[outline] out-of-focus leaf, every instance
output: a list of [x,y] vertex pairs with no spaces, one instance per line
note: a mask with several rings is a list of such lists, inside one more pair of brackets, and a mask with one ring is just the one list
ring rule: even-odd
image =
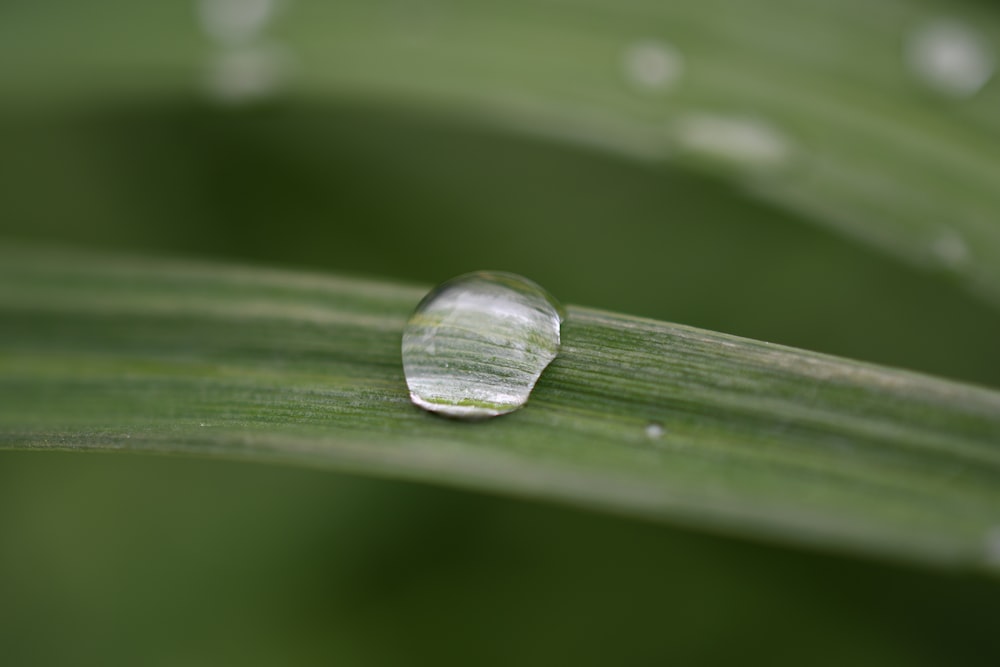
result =
[[791,2],[787,0],[653,2],[649,0],[520,1],[500,3],[430,0],[419,2],[280,2],[272,20],[237,47],[220,43],[199,27],[195,5],[172,2],[153,7],[115,0],[81,3],[53,1],[7,4],[0,12],[0,86],[17,105],[58,107],[70,100],[201,90],[234,102],[293,91],[299,95],[418,107],[653,160],[666,160],[720,174],[767,199],[914,263],[953,274],[996,304],[1000,301],[1000,88],[991,78],[1000,39],[1000,14],[991,3],[915,2]]

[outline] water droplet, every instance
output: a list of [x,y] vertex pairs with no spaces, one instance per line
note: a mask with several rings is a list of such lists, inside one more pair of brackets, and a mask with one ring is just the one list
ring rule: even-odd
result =
[[759,166],[774,167],[786,162],[791,154],[791,145],[784,135],[772,126],[752,117],[722,115],[705,113],[697,113],[681,117],[675,127],[677,143],[682,149],[708,157],[747,166]]
[[273,17],[278,3],[274,0],[198,0],[196,7],[199,21],[204,32],[216,41],[226,44],[234,44],[250,41],[262,31]]
[[224,103],[236,104],[261,100],[276,94],[286,81],[290,67],[290,59],[284,51],[276,46],[266,47],[253,46],[223,51],[211,62],[207,74],[206,83],[209,93],[217,100]]
[[986,43],[972,27],[953,19],[937,19],[919,26],[906,38],[904,46],[904,59],[911,72],[926,85],[939,93],[960,98],[972,96],[981,89],[992,76],[995,64],[993,56]]
[[650,422],[645,428],[645,433],[648,438],[653,439],[659,439],[664,433],[664,427],[660,423],[656,422]]
[[453,417],[480,418],[510,413],[525,404],[541,373],[556,356],[560,347],[561,308],[556,300],[537,284],[514,274],[483,271],[463,275],[439,285],[423,299],[406,325],[402,340],[402,357],[405,377],[412,401],[424,409]]
[[627,80],[637,88],[647,91],[663,91],[672,87],[679,79],[683,71],[684,62],[682,54],[669,44],[656,40],[642,40],[629,45],[623,55],[623,68]]
[[991,567],[1000,570],[1000,526],[996,526],[987,532],[984,543],[984,559],[986,564]]
[[944,266],[950,268],[956,268],[960,267],[966,263],[969,257],[969,249],[967,244],[963,237],[956,232],[950,230],[943,233],[934,240],[931,246],[931,250],[940,263]]

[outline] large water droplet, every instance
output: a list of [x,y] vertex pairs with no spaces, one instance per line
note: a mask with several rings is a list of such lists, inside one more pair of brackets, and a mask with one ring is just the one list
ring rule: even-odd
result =
[[560,347],[561,308],[556,300],[537,284],[514,274],[484,271],[462,275],[438,286],[422,300],[407,324],[402,338],[402,356],[404,372],[412,401],[424,409],[453,417],[480,418],[510,413],[525,404],[541,373],[556,356]]

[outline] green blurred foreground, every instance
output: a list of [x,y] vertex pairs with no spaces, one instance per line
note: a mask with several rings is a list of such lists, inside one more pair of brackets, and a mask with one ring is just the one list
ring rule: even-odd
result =
[[996,584],[789,552],[568,510],[410,485],[359,479],[327,472],[122,455],[6,453],[0,473],[0,594],[0,625],[7,664],[271,665],[276,664],[642,664],[666,662],[724,665],[753,656],[769,664],[990,665],[1000,648],[994,625],[1000,608]]
[[[918,269],[826,231],[811,218],[751,198],[724,169],[691,173],[662,163],[642,163],[563,143],[487,130],[479,123],[354,97],[350,87],[300,89],[248,106],[217,105],[203,96],[194,60],[209,53],[189,7],[157,2],[146,17],[96,12],[83,3],[12,3],[1,7],[0,234],[8,237],[172,255],[231,258],[433,283],[471,269],[496,268],[529,275],[565,302],[609,308],[1000,387],[1000,311],[971,295],[951,271]],[[996,581],[914,571],[736,542],[526,503],[307,470],[145,457],[0,453],[0,653],[4,664],[188,665],[321,663],[362,664],[603,664],[764,662],[771,664],[994,665],[1000,653],[1000,588]],[[173,53],[145,70],[115,51]],[[974,100],[976,113],[997,112],[995,82]],[[961,113],[961,103],[928,96],[921,108]],[[992,16],[992,4],[962,4],[971,17]],[[914,17],[952,5],[913,2]],[[736,91],[731,103],[753,112],[753,98]],[[286,22],[293,26],[296,7],[315,8],[317,3],[289,3]],[[128,20],[166,25],[130,33]],[[830,63],[815,72],[840,84]],[[306,52],[303,78],[318,67]],[[871,13],[888,12],[898,3],[877,3]],[[315,20],[305,31],[323,35],[324,23]],[[983,219],[995,221],[997,211],[983,204]]]

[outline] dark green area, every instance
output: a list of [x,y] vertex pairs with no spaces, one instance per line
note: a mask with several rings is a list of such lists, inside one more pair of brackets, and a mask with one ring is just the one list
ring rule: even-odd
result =
[[0,615],[5,661],[11,664],[193,665],[350,664],[377,665],[452,664],[728,664],[737,659],[783,665],[992,665],[1000,647],[994,624],[1000,609],[996,587],[983,581],[791,552],[578,512],[399,483],[374,482],[333,473],[265,466],[120,455],[5,453],[0,471],[0,597]]

